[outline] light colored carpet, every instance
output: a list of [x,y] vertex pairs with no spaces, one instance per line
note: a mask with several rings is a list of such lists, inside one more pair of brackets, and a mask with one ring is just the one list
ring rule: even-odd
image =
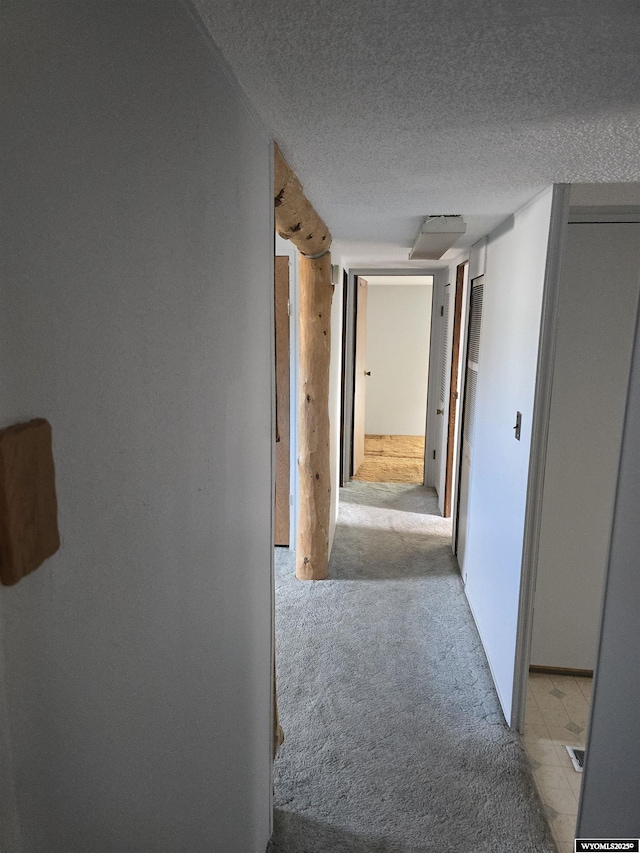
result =
[[275,814],[270,853],[526,853],[553,853],[555,848],[541,810],[519,736],[506,728],[449,548],[450,522],[439,517],[434,490],[413,486],[353,482],[341,489],[340,517],[327,581],[305,582],[295,580],[293,556],[287,549],[276,550],[277,665],[280,712],[286,738],[275,763]]
[[424,451],[425,441],[424,436],[378,435],[366,435],[365,440],[365,459],[352,479],[370,482],[422,484],[424,479]]

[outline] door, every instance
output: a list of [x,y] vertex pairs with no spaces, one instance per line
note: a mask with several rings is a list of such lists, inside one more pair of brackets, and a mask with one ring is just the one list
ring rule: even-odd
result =
[[[450,366],[451,339],[449,326],[450,320],[451,284],[447,284],[444,289],[443,298],[443,304],[441,308],[442,324],[442,340],[439,391],[437,408],[436,443],[437,448],[445,447],[443,433],[445,429],[444,415],[446,410],[446,402],[448,394],[448,385]],[[446,481],[446,447],[445,452],[438,461],[436,488],[439,498],[439,507],[444,516],[444,504]]]
[[274,288],[275,310],[275,402],[276,409],[275,466],[274,544],[288,547],[290,543],[290,360],[289,333],[289,258],[285,256],[275,256],[275,284]]
[[462,312],[463,307],[466,272],[468,268],[468,262],[464,262],[457,267],[453,333],[450,372],[446,460],[445,489],[443,517],[450,517],[455,480],[454,476],[456,456],[456,432],[459,409],[459,364]]
[[356,292],[356,316],[355,339],[353,427],[353,461],[352,474],[356,474],[364,459],[365,427],[366,370],[366,321],[368,284],[364,278],[358,276]]
[[484,275],[472,281],[464,389],[464,409],[463,414],[460,469],[460,481],[458,502],[457,535],[456,551],[462,576],[465,581],[467,576],[465,561],[468,521],[469,490],[473,450],[478,368],[483,298]]

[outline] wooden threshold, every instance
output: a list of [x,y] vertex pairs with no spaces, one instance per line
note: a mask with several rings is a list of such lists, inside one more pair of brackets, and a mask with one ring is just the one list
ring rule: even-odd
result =
[[529,672],[532,673],[552,675],[569,675],[579,677],[593,677],[594,673],[593,669],[582,669],[559,667],[553,667],[534,665],[529,665]]

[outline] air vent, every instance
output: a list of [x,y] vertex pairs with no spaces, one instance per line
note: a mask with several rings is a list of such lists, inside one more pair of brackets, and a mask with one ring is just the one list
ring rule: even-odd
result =
[[466,232],[466,225],[462,216],[458,215],[428,216],[422,226],[409,256],[409,260],[436,260],[441,258]]
[[574,768],[578,772],[583,772],[585,756],[585,749],[580,747],[570,746],[567,745],[566,748]]
[[473,446],[477,385],[477,373],[474,369],[468,371],[465,405],[464,426],[464,438],[470,446]]
[[447,376],[449,363],[449,341],[447,333],[449,322],[450,293],[448,287],[445,292],[444,312],[443,317],[444,341],[441,374],[440,402],[444,404],[446,391]]
[[468,361],[477,365],[479,358],[481,324],[483,301],[483,282],[472,288],[469,331],[468,357]]

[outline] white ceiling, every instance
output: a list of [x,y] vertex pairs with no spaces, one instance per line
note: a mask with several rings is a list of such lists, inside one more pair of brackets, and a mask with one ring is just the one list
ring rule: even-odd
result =
[[444,258],[455,256],[552,182],[628,182],[640,180],[640,5],[638,0],[366,0],[321,0],[287,3],[280,0],[192,0],[253,105],[299,176],[311,201],[330,227],[337,247],[351,266],[414,268],[427,264],[408,261],[408,252],[426,215],[463,214],[468,232]]

